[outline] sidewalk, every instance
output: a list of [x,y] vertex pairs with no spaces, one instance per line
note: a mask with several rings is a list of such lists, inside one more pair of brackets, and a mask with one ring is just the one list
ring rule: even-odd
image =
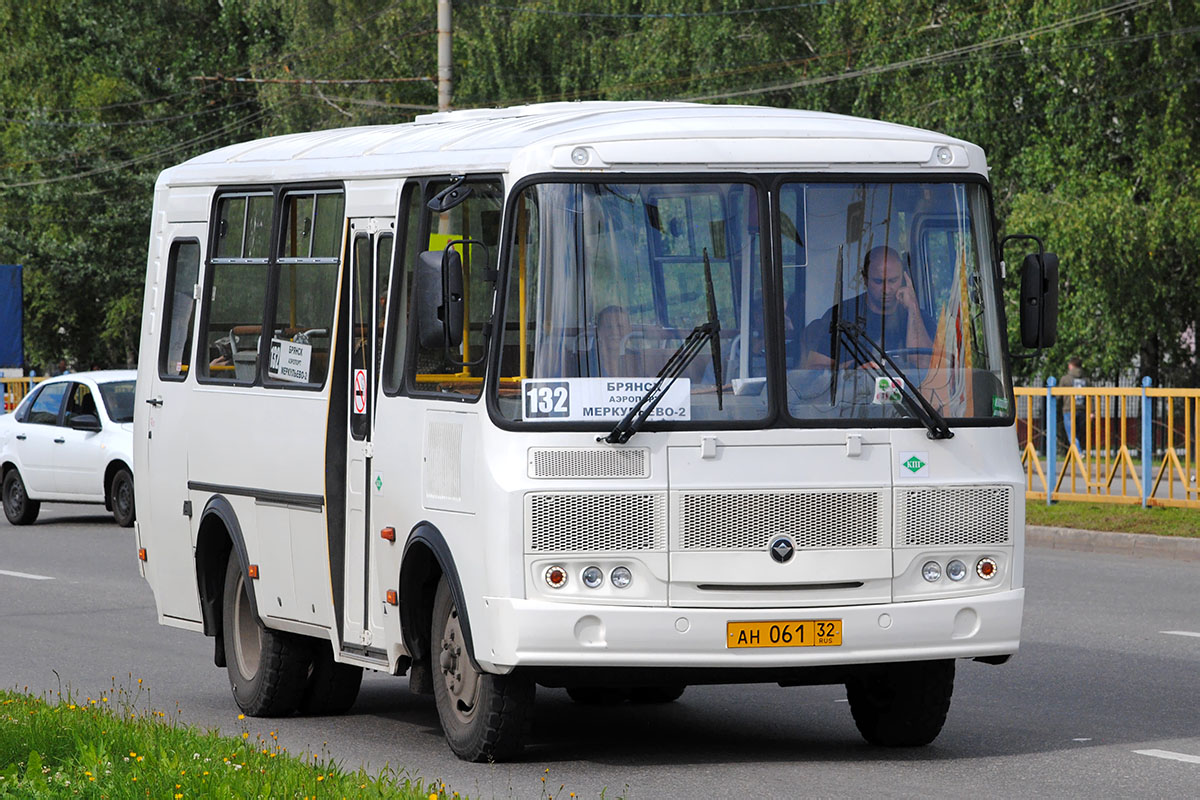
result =
[[1026,525],[1026,542],[1028,546],[1077,551],[1128,555],[1143,557],[1163,558],[1200,563],[1200,538],[1189,538],[1148,534],[1138,534],[1092,531],[1055,527]]

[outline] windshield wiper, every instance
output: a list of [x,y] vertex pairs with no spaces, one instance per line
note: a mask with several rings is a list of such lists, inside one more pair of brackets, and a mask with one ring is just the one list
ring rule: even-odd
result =
[[714,322],[706,322],[695,327],[658,373],[657,380],[606,436],[598,437],[596,441],[604,441],[611,444],[622,444],[629,440],[640,428],[677,379],[711,338],[719,336],[719,325]]
[[704,271],[708,320],[708,324],[714,328],[710,340],[714,378],[716,386],[718,403],[718,410],[723,410],[723,393],[722,354],[720,339],[720,326],[719,322],[710,262],[706,247],[702,250]]
[[927,429],[929,439],[949,439],[955,436],[945,419],[913,384],[904,371],[899,367],[878,342],[874,341],[866,332],[863,325],[857,322],[838,321],[837,328],[849,351],[861,365],[874,360],[880,373],[891,380],[897,388],[906,407]]

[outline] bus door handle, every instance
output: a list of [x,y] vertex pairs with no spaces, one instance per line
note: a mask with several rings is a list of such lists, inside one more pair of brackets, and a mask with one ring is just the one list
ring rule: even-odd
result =
[[65,438],[54,438],[53,442],[58,444],[65,443]]
[[26,434],[20,433],[22,434],[17,434],[15,438],[20,441],[25,441],[27,438]]
[[152,398],[147,398],[145,402],[151,405],[156,407],[160,407],[163,405],[163,401],[161,397],[154,397]]

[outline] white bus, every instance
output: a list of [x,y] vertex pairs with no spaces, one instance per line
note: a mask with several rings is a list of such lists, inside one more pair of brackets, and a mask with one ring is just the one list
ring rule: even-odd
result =
[[[889,747],[928,744],[943,728],[958,658],[1000,664],[1018,650],[1023,600],[1023,478],[1015,431],[1000,259],[984,156],[979,147],[940,134],[851,117],[759,107],[589,102],[430,114],[407,124],[286,135],[227,147],[163,171],[155,188],[137,388],[135,454],[138,553],[162,623],[214,636],[216,665],[226,667],[237,704],[248,715],[345,712],[355,703],[363,668],[406,676],[411,691],[433,694],[449,747],[469,761],[511,757],[520,750],[536,686],[563,687],[578,703],[671,702],[689,685],[718,683],[845,684],[853,717],[866,740]],[[1024,261],[1021,330],[1026,347],[1053,340],[1057,260],[1039,245]]]

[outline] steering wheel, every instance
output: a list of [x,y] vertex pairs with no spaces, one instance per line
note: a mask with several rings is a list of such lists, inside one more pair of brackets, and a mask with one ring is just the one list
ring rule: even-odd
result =
[[887,356],[902,366],[906,364],[914,368],[920,369],[929,367],[927,362],[924,366],[918,364],[910,357],[915,356],[921,356],[932,357],[933,349],[926,347],[901,347],[897,348],[892,348],[885,351]]

